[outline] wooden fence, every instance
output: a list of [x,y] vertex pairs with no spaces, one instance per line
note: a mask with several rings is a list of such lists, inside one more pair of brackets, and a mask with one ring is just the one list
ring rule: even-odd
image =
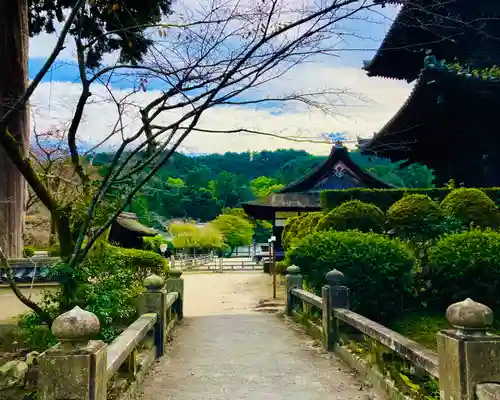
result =
[[310,327],[321,337],[326,350],[335,351],[343,358],[349,357],[341,343],[339,328],[339,322],[345,323],[392,350],[432,376],[439,379],[440,398],[444,400],[486,400],[500,399],[500,336],[487,334],[487,328],[493,321],[493,312],[486,306],[468,299],[451,305],[446,312],[447,319],[454,328],[437,333],[437,352],[429,349],[361,315],[349,310],[349,288],[343,285],[344,277],[341,272],[334,270],[326,274],[326,281],[320,297],[302,289],[302,278],[298,266],[292,266],[287,269],[286,283],[287,291],[287,306],[286,311],[289,316],[299,317],[303,310],[316,309],[321,317],[321,322],[309,321]]

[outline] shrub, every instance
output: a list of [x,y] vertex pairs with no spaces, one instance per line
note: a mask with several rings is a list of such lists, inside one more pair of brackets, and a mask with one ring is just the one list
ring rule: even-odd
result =
[[302,219],[301,219],[297,227],[297,233],[296,237],[300,238],[306,236],[306,235],[314,232],[318,223],[324,216],[324,212],[310,212],[304,215],[306,216]]
[[421,194],[409,194],[396,202],[387,210],[387,225],[389,229],[393,230],[396,235],[403,237],[414,237],[426,239],[436,236],[438,230],[434,228],[438,226],[443,221],[441,209],[440,211],[438,204],[433,201],[429,196]]
[[385,320],[390,316],[395,316],[402,308],[401,303],[411,279],[411,272],[414,261],[414,257],[409,249],[397,239],[391,239],[383,235],[353,231],[338,232],[334,231],[314,233],[303,238],[299,245],[290,251],[287,255],[288,262],[299,266],[306,283],[315,290],[319,290],[325,282],[325,274],[333,268],[343,272],[346,278],[346,285],[352,290],[352,303],[354,310],[368,317],[378,320]]
[[34,247],[30,246],[25,246],[23,250],[23,256],[26,257],[33,257],[35,254],[36,249]]
[[143,240],[143,250],[150,251],[152,251],[156,253],[161,253],[161,248],[164,244],[165,245],[169,246],[167,247],[173,249],[173,244],[161,235],[157,235],[153,237],[144,237]]
[[323,231],[333,229],[339,231],[354,229],[357,229],[363,232],[380,232],[382,231],[385,218],[381,209],[374,205],[356,200],[352,200],[344,203],[331,211],[318,222],[316,229]]
[[[354,200],[359,200],[365,202],[374,204],[379,207],[385,212],[391,205],[400,199],[405,195],[410,194],[422,194],[427,195],[435,201],[441,202],[453,189],[449,188],[431,188],[427,189],[417,188],[383,189],[351,188],[352,189],[332,190],[328,190],[321,192],[320,197],[322,207],[327,210],[331,210],[347,201]],[[492,187],[482,189],[496,204],[500,204],[500,188]]]
[[441,203],[441,209],[448,214],[456,217],[466,223],[475,226],[483,228],[487,227],[496,228],[500,225],[500,216],[498,208],[495,204],[482,190],[473,188],[460,188],[452,191]]
[[276,262],[276,273],[284,275],[286,272],[286,270],[289,265],[287,261],[284,260]]
[[446,307],[455,302],[464,300],[468,297],[492,307],[500,305],[500,300],[497,293],[500,282],[500,233],[488,231],[473,230],[466,232],[445,236],[437,241],[435,246],[430,248],[428,254],[428,274],[431,284],[432,297],[439,306]]
[[300,215],[296,217],[289,218],[283,229],[282,234],[282,245],[285,250],[290,249],[293,239],[295,239],[297,235],[299,226],[302,221],[307,217],[307,213]]
[[136,272],[137,278],[142,280],[152,273],[159,275],[166,275],[168,272],[168,261],[160,254],[150,251],[134,249],[128,249],[112,246],[110,246],[111,250],[117,252],[119,257],[123,257],[127,266]]

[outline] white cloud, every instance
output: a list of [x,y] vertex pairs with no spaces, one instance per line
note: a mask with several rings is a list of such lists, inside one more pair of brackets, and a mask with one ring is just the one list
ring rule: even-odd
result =
[[[204,129],[226,130],[242,128],[259,130],[279,134],[284,136],[304,138],[312,136],[318,138],[322,132],[345,132],[351,140],[359,137],[370,137],[386,123],[400,107],[409,94],[412,86],[399,81],[370,78],[360,69],[330,67],[314,64],[305,64],[292,71],[288,76],[260,90],[270,95],[281,95],[287,91],[296,89],[313,90],[320,88],[336,88],[345,87],[371,100],[365,104],[353,98],[346,98],[346,107],[339,107],[339,114],[334,116],[325,115],[317,109],[309,110],[299,107],[292,110],[288,109],[277,115],[273,114],[274,109],[261,109],[237,106],[213,108],[206,111],[197,126]],[[187,151],[210,153],[221,153],[227,151],[256,151],[266,149],[289,148],[302,149],[318,154],[326,154],[331,148],[326,144],[299,143],[281,139],[249,134],[211,134],[194,132],[184,142],[183,149]],[[33,115],[38,130],[44,130],[54,126],[60,126],[70,119],[81,89],[78,84],[56,82],[40,84],[32,99]],[[92,91],[93,95],[93,102],[87,106],[79,134],[80,140],[95,143],[104,138],[111,130],[116,122],[117,114],[115,105],[103,99],[110,97],[103,86],[95,86]],[[144,104],[158,96],[159,92],[152,91],[138,94],[133,98],[136,104]],[[135,110],[126,114],[124,120],[129,133],[139,126]],[[180,116],[180,112],[161,116],[162,123],[175,121]],[[128,91],[113,90],[114,96],[123,97]]]

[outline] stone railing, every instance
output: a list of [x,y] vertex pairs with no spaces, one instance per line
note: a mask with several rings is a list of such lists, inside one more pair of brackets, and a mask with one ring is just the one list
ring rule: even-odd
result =
[[109,346],[99,340],[89,340],[98,333],[100,326],[99,320],[94,314],[76,307],[72,310],[59,316],[52,325],[52,333],[60,340],[58,344],[42,353],[38,359],[38,375],[37,396],[38,400],[107,400],[109,392],[113,394],[113,398],[134,399],[139,385],[155,360],[164,354],[168,337],[177,322],[183,319],[183,288],[182,269],[170,269],[170,277],[167,281],[156,275],[151,275],[144,280],[144,285],[147,291],[141,294],[138,303],[139,318],[127,328]]
[[[287,288],[287,304],[286,313],[290,316],[298,316],[304,308],[317,308],[321,316],[321,323],[311,323],[312,328],[322,337],[324,348],[329,351],[334,351],[356,368],[355,362],[350,359],[341,343],[339,328],[339,321],[352,327],[404,357],[417,367],[439,380],[440,397],[444,400],[471,400],[477,398],[481,400],[500,399],[500,336],[488,335],[487,328],[493,323],[493,314],[491,308],[470,299],[450,305],[446,312],[446,317],[454,329],[444,330],[437,334],[437,353],[361,315],[349,310],[349,288],[343,285],[344,277],[342,273],[336,270],[326,273],[326,282],[322,289],[322,297],[317,296],[302,289],[302,277],[298,266],[290,266],[287,270],[286,282]],[[381,388],[388,389],[382,383]]]

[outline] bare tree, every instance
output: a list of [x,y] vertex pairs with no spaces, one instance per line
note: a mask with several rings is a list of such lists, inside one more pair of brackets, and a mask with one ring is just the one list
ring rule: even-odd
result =
[[[133,66],[118,64],[94,70],[86,69],[85,48],[82,36],[74,35],[80,74],[81,92],[65,137],[72,169],[81,186],[86,209],[76,209],[59,198],[51,185],[27,159],[13,137],[5,130],[12,112],[0,117],[0,143],[40,201],[50,212],[54,221],[66,267],[61,288],[67,306],[71,305],[78,280],[74,272],[97,240],[112,224],[136,194],[172,156],[189,134],[196,130],[203,132],[197,126],[204,112],[215,107],[259,104],[270,100],[321,108],[322,112],[335,113],[344,96],[351,94],[347,89],[302,90],[273,97],[265,96],[265,85],[282,76],[298,65],[320,56],[335,55],[335,46],[351,33],[342,29],[342,22],[373,6],[372,1],[346,0],[323,1],[297,6],[285,0],[231,1],[224,3],[215,0],[206,7],[187,8],[184,13],[184,22],[152,28],[152,33],[160,33],[161,39],[152,46],[144,62]],[[85,168],[84,157],[77,144],[86,107],[93,101],[91,88],[102,83],[108,92],[108,97],[97,101],[109,101],[116,106],[116,126],[105,134],[101,145],[112,142],[118,144],[104,178],[96,183]],[[63,27],[58,43],[47,62],[11,110],[15,111],[25,105],[62,48],[66,33]],[[135,78],[136,88],[120,98],[112,87],[112,80]],[[151,82],[162,83],[162,91],[146,104],[141,96]],[[64,26],[78,23],[79,13],[73,9]],[[246,129],[242,127],[241,131],[272,135],[272,133]],[[113,207],[107,202],[111,194],[115,195]]]

